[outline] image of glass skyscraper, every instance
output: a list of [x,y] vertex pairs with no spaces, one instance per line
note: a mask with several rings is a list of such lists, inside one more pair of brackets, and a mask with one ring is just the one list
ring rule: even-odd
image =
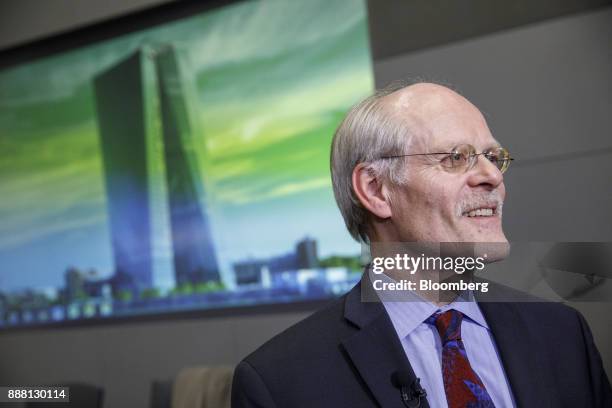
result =
[[115,274],[125,278],[116,281],[139,291],[152,286],[154,275],[173,271],[176,285],[219,281],[219,272],[206,207],[205,188],[198,159],[197,144],[202,142],[194,107],[196,103],[194,78],[185,55],[171,45],[145,46],[97,76],[94,82],[100,138],[104,163],[105,184],[115,266]]

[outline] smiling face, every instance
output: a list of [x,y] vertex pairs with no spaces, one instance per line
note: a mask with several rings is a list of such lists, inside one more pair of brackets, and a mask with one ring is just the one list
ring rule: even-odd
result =
[[[391,238],[403,242],[491,242],[508,243],[502,228],[501,211],[505,195],[505,188],[500,170],[481,154],[472,168],[467,170],[450,169],[440,162],[443,156],[413,156],[395,160],[404,160],[407,184],[391,187],[391,215],[386,225],[392,229]],[[394,110],[394,116],[399,120],[404,120],[414,137],[410,145],[409,153],[452,152],[454,147],[463,144],[472,144],[478,153],[499,146],[491,133],[481,112],[463,97],[444,87],[431,84],[417,84],[387,96],[388,107]]]

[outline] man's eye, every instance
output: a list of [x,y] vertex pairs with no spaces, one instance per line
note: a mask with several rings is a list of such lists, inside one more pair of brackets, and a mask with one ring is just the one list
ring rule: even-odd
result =
[[493,153],[486,153],[484,156],[492,163],[495,165],[499,167],[500,166],[506,161],[504,157],[500,157],[500,155]]
[[441,159],[441,163],[443,166],[451,168],[451,167],[455,167],[462,164],[464,158],[463,154],[456,152],[450,154],[445,156]]
[[450,155],[452,161],[459,162],[463,160],[464,159],[464,155],[460,153],[456,152],[455,152]]

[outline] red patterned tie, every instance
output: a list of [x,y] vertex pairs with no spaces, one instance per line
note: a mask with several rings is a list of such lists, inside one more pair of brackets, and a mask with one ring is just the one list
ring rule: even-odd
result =
[[484,385],[478,376],[473,370],[469,362],[461,336],[461,324],[463,315],[458,311],[452,309],[445,312],[433,315],[425,322],[435,325],[440,336],[443,345],[442,358],[442,371],[445,391],[449,408],[494,408],[494,405]]

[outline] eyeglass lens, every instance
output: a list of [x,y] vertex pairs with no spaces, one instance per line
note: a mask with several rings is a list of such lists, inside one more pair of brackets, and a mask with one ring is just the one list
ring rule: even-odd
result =
[[456,168],[471,169],[476,163],[478,155],[482,155],[487,159],[503,173],[508,169],[510,162],[510,158],[508,150],[502,147],[493,148],[478,154],[474,146],[467,144],[458,146],[454,149],[452,154],[450,155],[451,167]]

